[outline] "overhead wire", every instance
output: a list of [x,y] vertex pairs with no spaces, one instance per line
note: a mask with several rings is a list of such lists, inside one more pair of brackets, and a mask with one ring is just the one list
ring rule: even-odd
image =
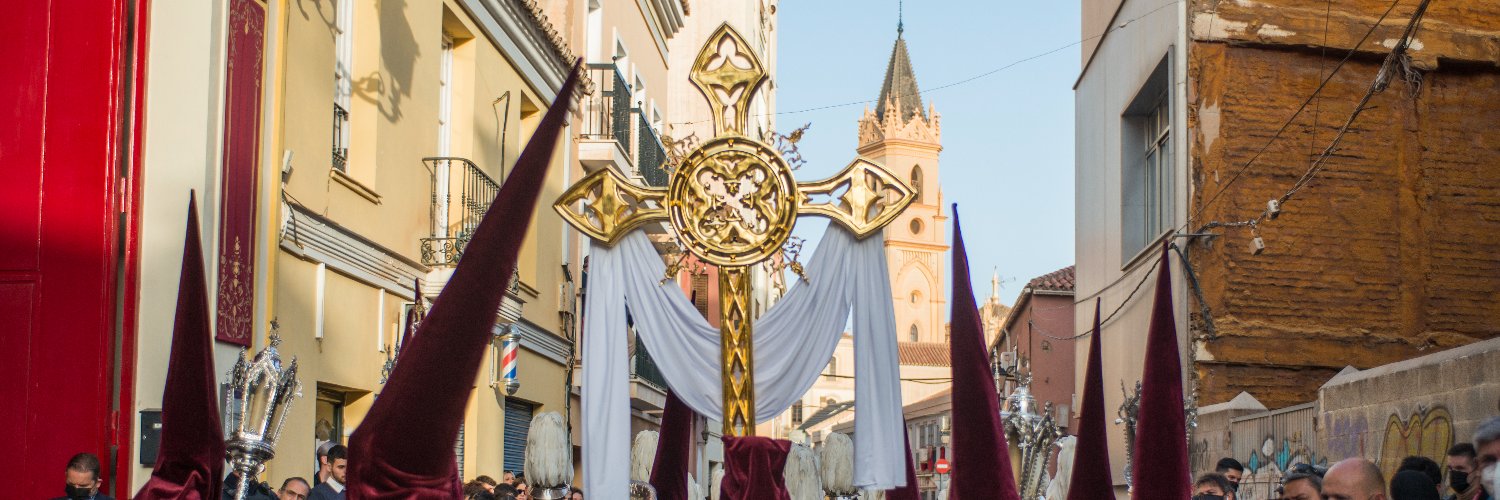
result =
[[[1185,0],[1172,0],[1154,9],[1134,18],[1129,19],[1108,28],[1098,34],[1080,39],[1071,43],[1029,56],[963,79],[932,87],[920,89],[910,94],[897,94],[896,98],[904,98],[933,92],[970,83],[1009,69],[1018,65],[1078,46],[1086,42],[1101,38],[1112,32],[1123,29],[1136,21],[1146,18],[1166,8],[1180,3]],[[771,113],[758,113],[756,117],[797,114],[856,105],[876,103],[877,99],[866,99]],[[672,122],[668,125],[691,125],[713,121],[709,118],[699,120]]]
[[[1194,214],[1182,227],[1183,230],[1195,220],[1199,220],[1206,209],[1210,206],[1242,176],[1282,135],[1315,98],[1324,90],[1329,82],[1335,77],[1348,61],[1352,58],[1402,0],[1394,0],[1376,21],[1333,68],[1308,97],[1304,99],[1292,115],[1283,122],[1276,131],[1216,192],[1197,208]],[[1213,227],[1223,227],[1221,224]]]

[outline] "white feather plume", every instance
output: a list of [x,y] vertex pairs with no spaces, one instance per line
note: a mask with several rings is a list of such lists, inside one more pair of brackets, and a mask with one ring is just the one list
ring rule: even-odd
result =
[[561,415],[556,412],[543,412],[533,417],[527,439],[524,464],[528,482],[545,487],[552,487],[571,483],[574,475],[569,437]]
[[784,469],[785,483],[791,500],[820,500],[824,498],[823,490],[818,468],[818,457],[807,447],[798,443],[792,443]]
[[828,492],[843,493],[856,491],[853,484],[853,442],[847,435],[835,432],[830,434],[824,441],[820,453],[822,468],[821,473],[823,486]]
[[1057,443],[1058,449],[1056,473],[1051,479],[1045,494],[1046,499],[1066,499],[1068,495],[1074,462],[1076,442],[1077,438],[1073,436],[1068,436],[1060,439]]
[[635,436],[631,452],[630,475],[631,481],[649,482],[653,467],[659,440],[659,432],[647,430],[639,433]]
[[687,498],[694,500],[701,500],[702,498],[700,487],[692,473],[687,473]]
[[724,471],[721,464],[715,464],[712,469],[710,481],[710,500],[720,500],[721,485],[724,477]]

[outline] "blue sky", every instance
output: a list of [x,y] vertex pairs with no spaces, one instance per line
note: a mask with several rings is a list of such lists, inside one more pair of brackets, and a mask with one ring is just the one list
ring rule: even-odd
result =
[[[1002,279],[1001,300],[1010,305],[1028,279],[1073,264],[1074,115],[1072,86],[1080,66],[1080,37],[1078,1],[1037,2],[945,0],[908,3],[904,12],[905,37],[925,104],[934,102],[942,118],[943,148],[940,173],[945,203],[958,203],[964,225],[974,285],[981,301],[988,295],[991,273],[997,266]],[[799,181],[825,178],[847,164],[855,155],[857,122],[865,103],[803,112],[807,109],[877,98],[896,34],[897,0],[782,0],[778,8],[778,128],[788,131],[810,121],[812,127],[799,145],[807,164],[797,172]],[[796,233],[814,243],[827,223],[807,218],[799,223]],[[974,80],[939,90],[927,90],[962,81],[1058,48],[1053,52]]]

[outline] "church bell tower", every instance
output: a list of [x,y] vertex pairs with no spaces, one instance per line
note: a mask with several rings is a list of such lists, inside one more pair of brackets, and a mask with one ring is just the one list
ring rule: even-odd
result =
[[903,179],[916,192],[916,199],[899,217],[884,229],[895,312],[898,342],[948,342],[944,318],[946,309],[946,289],[943,284],[944,256],[949,247],[946,241],[946,218],[942,209],[942,195],[939,182],[940,116],[930,105],[924,108],[903,35],[903,29],[898,25],[898,33],[875,109],[866,109],[858,122],[858,153]]

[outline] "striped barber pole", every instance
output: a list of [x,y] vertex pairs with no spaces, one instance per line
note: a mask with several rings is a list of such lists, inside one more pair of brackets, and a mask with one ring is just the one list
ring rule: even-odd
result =
[[501,366],[502,381],[508,384],[512,382],[518,381],[518,352],[519,342],[516,335],[507,335],[501,338],[502,345]]

